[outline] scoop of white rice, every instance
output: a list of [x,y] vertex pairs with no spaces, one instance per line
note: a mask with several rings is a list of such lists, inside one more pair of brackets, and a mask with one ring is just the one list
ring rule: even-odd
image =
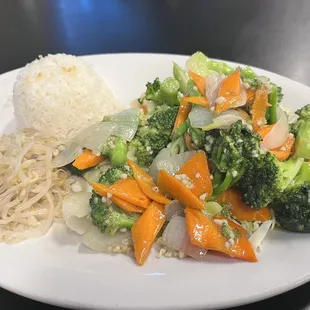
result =
[[63,138],[71,136],[75,134],[80,130],[102,119],[104,115],[114,113],[120,109],[119,105],[112,92],[102,79],[90,65],[81,59],[75,56],[63,54],[57,54],[44,57],[42,56],[30,63],[20,72],[14,85],[13,98],[14,112],[18,122],[21,127],[31,127],[40,131],[46,131]]

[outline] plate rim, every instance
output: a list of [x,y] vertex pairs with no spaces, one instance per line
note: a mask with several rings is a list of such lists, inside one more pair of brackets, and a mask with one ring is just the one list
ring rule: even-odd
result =
[[[221,309],[250,304],[276,296],[280,295],[293,289],[301,286],[310,280],[310,274],[296,279],[288,285],[284,283],[277,287],[267,293],[261,292],[253,295],[249,295],[233,302],[225,302],[216,306],[209,304],[210,305],[202,304],[193,307],[196,309],[214,309]],[[8,291],[21,296],[27,298],[48,304],[63,307],[74,307],[74,309],[93,309],[99,309],[96,307],[85,304],[77,303],[69,301],[61,302],[61,300],[57,299],[56,300],[51,297],[42,297],[38,294],[27,293],[27,292],[20,289],[15,289],[9,285],[1,285],[1,287]],[[124,55],[129,56],[136,56],[143,55],[167,57],[190,57],[190,55],[173,53],[141,53],[123,52],[121,53],[106,53],[75,55],[73,55],[86,60],[88,59],[86,58],[112,56],[123,57]],[[297,86],[305,88],[310,92],[310,86],[304,84],[287,77],[271,71],[251,65],[238,62],[209,57],[211,59],[226,62],[236,66],[240,65],[243,66],[249,66],[255,70],[257,69],[278,77],[278,78],[288,80],[286,81],[292,83]],[[0,79],[10,74],[16,73],[25,67],[23,66],[0,74]],[[109,309],[122,309],[117,306],[113,307],[109,307]],[[186,309],[194,309],[189,305],[183,308]],[[178,309],[178,306],[168,307],[171,309]],[[105,305],[102,305],[101,309],[105,309]],[[158,309],[149,307],[148,309]],[[135,307],[136,309],[140,309],[139,307]]]

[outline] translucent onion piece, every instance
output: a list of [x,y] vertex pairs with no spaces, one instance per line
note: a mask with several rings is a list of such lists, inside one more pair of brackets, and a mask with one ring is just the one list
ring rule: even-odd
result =
[[187,160],[188,160],[197,152],[193,151],[190,151],[182,153],[177,155],[169,156],[171,151],[167,150],[163,151],[163,149],[155,158],[151,165],[149,169],[149,173],[155,180],[157,177],[157,173],[158,175],[159,170],[164,170],[171,174],[175,174]]
[[109,121],[94,124],[84,129],[73,138],[68,144],[63,152],[54,159],[53,164],[54,167],[62,167],[70,163],[81,153],[83,148],[87,148],[92,150],[99,155],[103,146],[107,142],[109,137],[113,135],[121,137],[128,141],[131,141],[137,130],[139,119],[139,109],[127,109],[117,114],[109,116]]
[[112,115],[109,117],[110,121],[115,123],[119,125],[119,127],[116,133],[114,134],[117,136],[123,137],[125,140],[130,141],[133,139],[137,130],[139,121],[139,109],[137,108],[130,108],[132,109],[127,109],[116,114]]
[[256,250],[260,245],[266,236],[271,227],[271,226],[273,222],[272,220],[268,220],[268,221],[263,222],[261,226],[250,236],[249,240],[254,250]]
[[206,79],[206,96],[208,99],[209,103],[211,106],[215,105],[215,102],[218,97],[218,94],[220,86],[222,82],[226,76],[224,75],[217,75],[215,76],[207,76]]
[[189,118],[191,126],[195,128],[202,128],[208,125],[212,124],[213,120],[216,116],[215,112],[211,111],[209,108],[199,105],[194,105],[190,113],[189,114]]
[[62,205],[62,210],[63,216],[67,226],[72,230],[78,233],[78,234],[82,234],[86,232],[91,223],[91,221],[86,217],[90,214],[89,200],[91,196],[91,193],[84,191],[78,192],[67,195],[64,199]]
[[185,218],[180,216],[174,216],[169,223],[164,231],[162,236],[162,240],[163,244],[172,249],[178,250],[195,259],[199,261],[203,259],[207,253],[207,250],[202,249],[190,243],[189,237],[187,231],[186,225]]
[[71,216],[75,216],[80,218],[88,215],[90,211],[89,201],[92,194],[85,191],[81,192],[71,193],[65,197],[62,203],[62,208],[63,216],[65,219],[71,217]]
[[215,129],[228,129],[235,123],[240,120],[243,120],[239,112],[235,110],[231,109],[228,110],[223,112],[213,119],[213,123],[210,124],[210,125],[203,127],[203,130],[207,131]]
[[71,217],[65,220],[67,227],[73,231],[74,231],[80,235],[82,235],[87,232],[92,223],[90,219],[86,217],[79,218],[75,216],[71,216]]
[[118,245],[121,247],[123,245],[131,245],[132,241],[130,233],[128,232],[125,233],[117,232],[112,236],[103,234],[93,225],[91,225],[87,232],[82,236],[82,243],[92,250],[99,252],[111,252],[111,247]]
[[170,203],[166,205],[165,204],[165,208],[166,220],[169,221],[175,216],[180,216],[184,217],[184,207],[178,200],[174,200]]
[[279,107],[277,109],[277,117],[278,121],[277,122],[272,129],[264,138],[261,144],[262,147],[267,150],[273,149],[279,147],[285,143],[287,141],[289,133],[289,126],[287,114]]

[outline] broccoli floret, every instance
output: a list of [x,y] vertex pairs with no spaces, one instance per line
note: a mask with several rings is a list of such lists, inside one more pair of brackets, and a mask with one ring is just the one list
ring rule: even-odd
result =
[[237,185],[243,194],[243,201],[254,209],[259,209],[265,207],[280,195],[283,193],[283,192],[296,176],[304,160],[300,158],[291,158],[285,162],[281,162],[271,153],[268,152],[258,157],[254,157],[250,160],[248,162],[244,173]]
[[298,109],[295,113],[302,119],[310,119],[310,104],[309,104],[305,106],[300,109]]
[[178,92],[180,88],[180,84],[179,83],[175,78],[171,77],[165,79],[161,84],[160,79],[156,78],[153,83],[147,83],[146,86],[147,88],[144,97],[138,99],[139,103],[142,105],[145,99],[151,101],[152,101],[158,105],[164,104],[172,106],[174,105],[178,105],[179,103]]
[[100,183],[107,185],[111,185],[120,180],[122,175],[126,174],[128,177],[132,177],[132,172],[129,166],[120,166],[118,167],[112,167],[110,168],[100,177],[99,182]]
[[188,133],[191,138],[192,144],[194,144],[195,148],[199,149],[203,149],[205,144],[205,136],[206,132],[199,128],[194,128],[190,126],[188,129]]
[[291,127],[292,132],[295,134],[296,138],[294,156],[298,157],[302,157],[308,159],[310,159],[310,104],[300,109],[295,112],[299,117],[298,119]]
[[249,129],[246,124],[243,124],[242,121],[238,121],[229,129],[222,129],[218,131],[219,135],[216,139],[210,134],[206,136],[206,143],[205,148],[209,156],[210,163],[212,164],[213,182],[214,191],[211,198],[215,198],[230,187],[234,185],[242,176],[246,168],[247,162],[251,160],[255,156],[260,156],[262,152],[260,145],[261,137]]
[[170,141],[170,138],[173,127],[178,111],[178,106],[171,107],[164,105],[156,107],[154,113],[149,116],[146,121],[145,125],[139,127],[136,134],[134,139],[129,143],[128,153],[127,156],[142,166],[149,166],[160,150],[166,147]]
[[275,212],[276,221],[285,229],[296,232],[310,232],[310,162],[304,162],[298,174],[290,186],[287,188],[283,194],[272,206]]
[[148,126],[152,128],[155,128],[159,130],[161,134],[168,135],[170,136],[178,111],[179,108],[176,106],[172,107],[166,106],[168,105],[164,105],[156,108],[155,112],[148,118]]
[[156,103],[161,103],[162,101],[160,93],[160,89],[161,83],[159,79],[160,78],[156,78],[153,83],[149,82],[146,85],[146,91],[144,97],[139,99],[138,100],[140,104],[144,104],[143,103],[145,99],[148,100],[152,101]]
[[111,235],[114,235],[118,230],[123,228],[130,229],[138,219],[140,215],[126,213],[124,212],[113,204],[108,204],[107,202],[103,202],[101,197],[93,191],[90,201],[91,213],[90,213],[93,224],[103,233]]

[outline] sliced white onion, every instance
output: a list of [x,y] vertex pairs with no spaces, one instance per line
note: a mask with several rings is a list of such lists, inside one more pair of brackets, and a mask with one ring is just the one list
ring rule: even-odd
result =
[[165,208],[166,220],[169,221],[175,216],[180,216],[184,217],[184,207],[178,200],[174,200],[169,203],[170,204],[165,205]]
[[75,216],[72,216],[65,220],[67,227],[73,231],[74,231],[80,235],[82,235],[87,232],[89,228],[92,224],[91,220],[87,217],[85,217],[79,218]]
[[91,193],[84,191],[68,194],[64,199],[62,205],[62,211],[65,222],[68,227],[79,234],[82,234],[86,232],[91,223],[91,221],[86,217],[90,214],[89,200],[91,196]]
[[67,195],[64,199],[62,204],[62,208],[63,216],[65,219],[70,217],[71,216],[75,216],[80,218],[88,215],[90,211],[89,201],[91,196],[91,194],[85,191],[81,191],[83,192],[78,192]]
[[149,174],[156,180],[159,170],[164,170],[171,174],[175,174],[179,169],[180,171],[181,166],[193,156],[196,152],[197,151],[189,151],[176,155],[170,156],[170,151],[166,149],[164,149],[156,156],[151,165],[149,169]]
[[68,144],[65,150],[56,157],[53,161],[53,167],[62,167],[70,163],[82,152],[83,148],[87,148],[93,150],[95,154],[100,154],[103,146],[107,142],[109,137],[112,135],[118,136],[123,138],[127,141],[131,141],[137,130],[139,119],[139,109],[128,109],[117,114],[110,116],[110,121],[96,123],[84,129],[75,136]]
[[169,223],[164,231],[162,236],[162,240],[163,244],[170,248],[180,251],[193,258],[197,260],[203,260],[207,253],[207,250],[202,249],[192,244],[189,239],[186,226],[185,218],[180,216],[174,216]]
[[132,241],[130,233],[128,232],[125,233],[117,232],[113,236],[107,235],[104,234],[99,231],[97,227],[96,227],[92,224],[88,230],[82,237],[82,243],[91,249],[98,252],[111,252],[111,247],[115,246],[116,245],[122,246],[123,245],[131,245]]
[[243,119],[239,112],[235,110],[231,109],[228,110],[223,112],[213,119],[213,123],[210,124],[210,125],[203,127],[203,130],[208,131],[214,129],[228,129],[235,123],[240,120],[244,120]]
[[206,96],[208,99],[209,103],[211,106],[215,105],[215,102],[218,97],[219,88],[220,88],[222,82],[225,78],[227,76],[223,75],[218,75],[214,76],[207,76],[206,79]]
[[287,114],[279,107],[277,107],[277,117],[278,121],[277,122],[272,129],[264,138],[261,144],[262,147],[267,150],[273,149],[279,147],[285,143],[287,141],[289,133],[289,126]]
[[257,249],[260,245],[266,236],[272,224],[272,220],[268,220],[268,221],[263,222],[261,226],[250,236],[249,240],[254,250],[258,250]]
[[189,117],[190,123],[193,128],[202,128],[212,123],[214,118],[216,117],[216,116],[215,112],[210,110],[209,108],[199,105],[194,105],[190,113],[189,112]]
[[132,109],[127,109],[116,114],[110,116],[110,122],[114,122],[120,126],[115,134],[117,136],[123,137],[125,140],[130,141],[133,139],[137,130],[139,121],[139,109],[137,108],[130,108]]

